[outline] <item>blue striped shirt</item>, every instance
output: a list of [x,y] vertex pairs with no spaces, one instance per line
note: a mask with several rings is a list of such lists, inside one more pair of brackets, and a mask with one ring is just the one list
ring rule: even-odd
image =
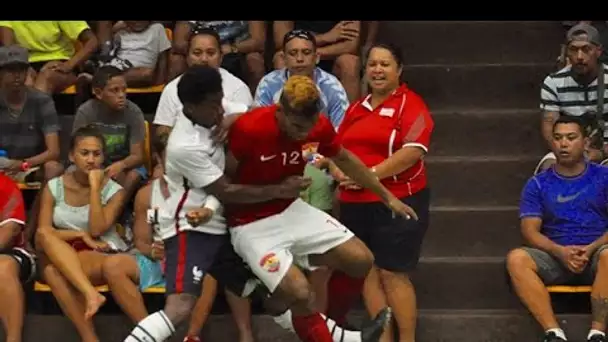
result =
[[[338,78],[331,74],[324,71],[317,67],[315,69],[313,78],[319,89],[321,96],[322,108],[322,112],[325,113],[336,130],[343,120],[346,111],[349,106],[349,101],[345,90]],[[253,106],[257,107],[262,106],[266,106],[278,103],[283,86],[289,76],[286,68],[269,72],[260,82],[256,91]]]

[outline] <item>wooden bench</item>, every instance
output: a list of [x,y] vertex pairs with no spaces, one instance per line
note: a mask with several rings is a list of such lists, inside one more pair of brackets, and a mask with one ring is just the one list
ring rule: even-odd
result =
[[550,293],[590,293],[591,291],[591,286],[575,286],[559,285],[555,285],[553,286],[548,286],[547,289]]
[[[34,285],[34,291],[39,292],[51,292],[51,290],[49,286],[43,283],[37,282]],[[149,294],[164,294],[165,292],[165,287],[151,287],[142,292],[144,293]],[[95,288],[101,293],[105,293],[109,292],[109,287],[106,285],[102,286],[99,286]]]

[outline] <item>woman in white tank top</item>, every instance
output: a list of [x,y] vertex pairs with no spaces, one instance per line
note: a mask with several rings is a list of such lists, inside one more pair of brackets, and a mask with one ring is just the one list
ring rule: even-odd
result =
[[75,169],[49,181],[43,190],[38,229],[36,235],[36,246],[39,251],[42,278],[51,288],[53,294],[64,312],[75,325],[83,342],[98,341],[90,319],[105,302],[106,298],[93,287],[105,284],[102,268],[103,262],[109,254],[127,250],[127,246],[116,231],[115,222],[121,214],[125,197],[123,188],[111,179],[106,178],[102,168],[104,156],[104,138],[96,129],[88,127],[83,127],[74,133],[71,140],[69,157]]

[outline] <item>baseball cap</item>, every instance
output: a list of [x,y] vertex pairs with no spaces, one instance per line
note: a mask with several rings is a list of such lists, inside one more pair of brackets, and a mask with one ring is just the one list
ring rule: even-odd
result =
[[598,30],[594,27],[588,24],[584,23],[580,23],[572,27],[567,33],[567,44],[569,44],[573,41],[585,41],[595,45],[600,46],[601,45],[600,36]]

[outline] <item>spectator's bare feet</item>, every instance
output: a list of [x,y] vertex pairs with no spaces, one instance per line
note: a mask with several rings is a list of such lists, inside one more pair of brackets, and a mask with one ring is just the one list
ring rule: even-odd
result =
[[98,292],[95,292],[95,295],[91,298],[87,298],[86,300],[85,319],[89,320],[90,319],[96,314],[100,307],[104,305],[106,300],[106,299],[103,295]]

